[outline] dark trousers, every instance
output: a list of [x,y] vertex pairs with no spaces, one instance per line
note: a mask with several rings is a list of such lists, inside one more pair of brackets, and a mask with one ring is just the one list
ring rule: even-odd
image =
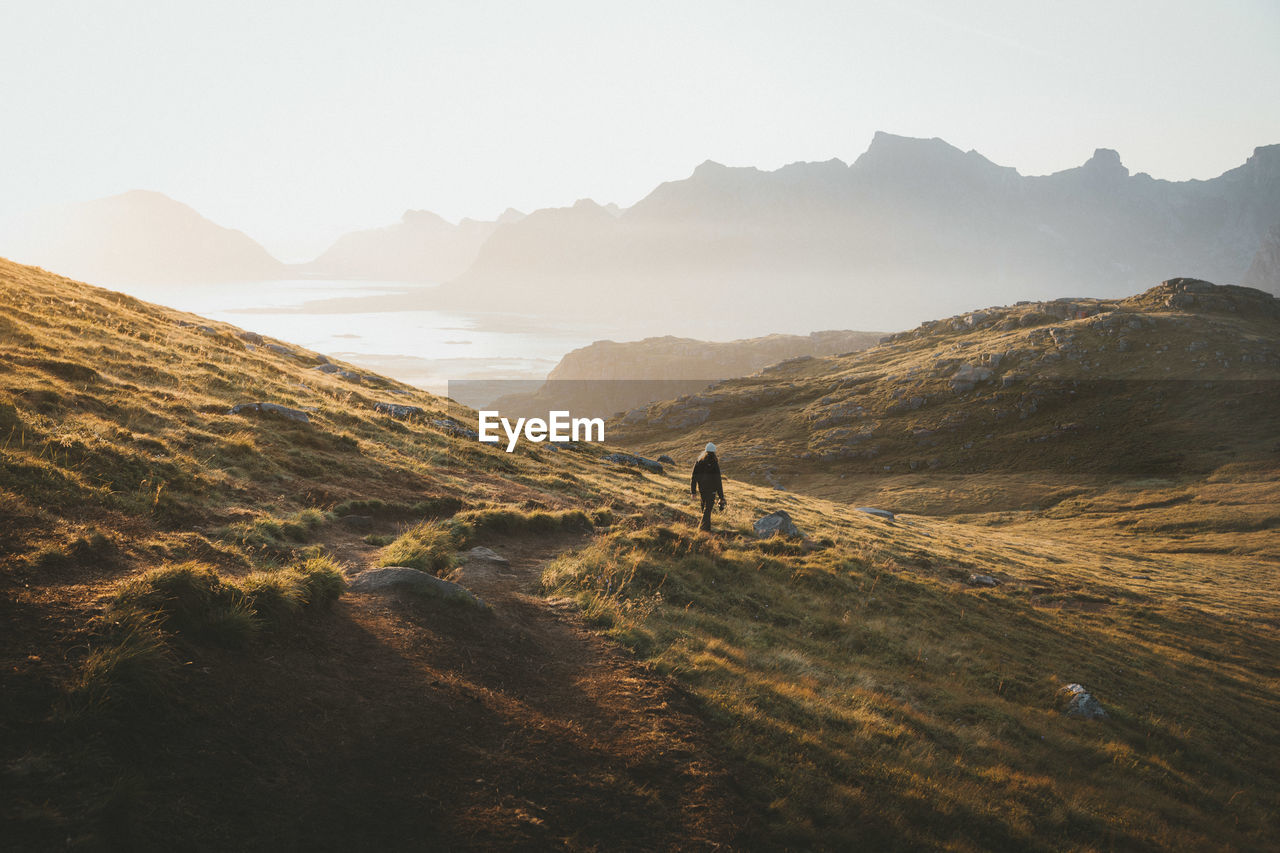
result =
[[702,530],[711,531],[711,517],[712,511],[715,501],[715,495],[711,493],[701,492],[701,501],[703,513],[700,528]]

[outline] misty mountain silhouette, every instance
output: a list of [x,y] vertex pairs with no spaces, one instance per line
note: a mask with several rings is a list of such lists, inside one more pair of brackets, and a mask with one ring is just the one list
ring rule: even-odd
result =
[[481,246],[499,225],[521,221],[525,214],[510,208],[495,221],[464,219],[455,226],[431,211],[407,210],[401,222],[395,225],[345,234],[318,258],[303,267],[305,272],[319,277],[438,282],[453,278],[463,273],[474,261]]
[[252,239],[240,232],[217,225],[186,205],[155,191],[134,190],[114,196],[42,210],[25,216],[13,232],[4,236],[6,254],[27,263],[36,264],[69,277],[115,285],[138,283],[198,283],[279,278],[285,267]]
[[667,182],[615,219],[589,201],[558,211],[541,211],[494,232],[469,270],[435,294],[442,305],[464,308],[498,304],[515,311],[544,311],[550,302],[563,314],[590,318],[605,309],[666,333],[710,337],[793,331],[840,324],[863,328],[901,328],[932,317],[987,305],[1073,294],[1098,297],[1123,296],[1150,281],[1188,274],[1225,282],[1240,282],[1272,226],[1280,221],[1280,144],[1258,148],[1245,164],[1209,181],[1170,182],[1128,172],[1115,151],[1101,148],[1080,167],[1044,176],[1027,176],[937,139],[914,139],[878,132],[867,151],[854,162],[796,163],[771,172],[704,162],[686,180]]

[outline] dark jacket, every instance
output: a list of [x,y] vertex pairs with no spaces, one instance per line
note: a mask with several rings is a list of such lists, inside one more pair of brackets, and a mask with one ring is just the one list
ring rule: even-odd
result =
[[704,496],[717,495],[722,502],[724,497],[721,474],[716,454],[704,452],[696,462],[693,468],[691,479],[691,492],[696,493],[700,490]]

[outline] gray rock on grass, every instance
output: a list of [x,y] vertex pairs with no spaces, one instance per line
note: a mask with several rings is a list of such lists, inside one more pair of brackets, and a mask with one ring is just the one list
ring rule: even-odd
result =
[[395,404],[383,402],[378,402],[373,405],[375,411],[397,418],[421,417],[426,413],[421,407],[409,405]]
[[349,580],[349,589],[359,592],[390,592],[404,590],[434,598],[461,603],[487,610],[487,605],[470,591],[459,585],[414,568],[393,566],[367,569]]
[[629,453],[615,452],[602,457],[602,461],[633,467],[638,467],[656,474],[664,474],[664,469],[657,461]]
[[804,534],[796,526],[787,512],[782,509],[764,516],[756,521],[753,526],[754,533],[759,538],[770,538],[776,536],[781,536],[789,538],[805,538]]
[[1066,716],[1094,720],[1103,720],[1108,718],[1108,714],[1095,697],[1082,685],[1078,683],[1071,683],[1061,688],[1057,694],[1058,707]]
[[856,507],[857,511],[869,514],[892,521],[895,519],[895,514],[890,511],[880,509],[871,507]]

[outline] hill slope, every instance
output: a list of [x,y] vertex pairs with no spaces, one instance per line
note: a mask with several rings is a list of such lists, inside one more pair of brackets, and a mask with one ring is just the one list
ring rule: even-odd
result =
[[[492,449],[441,417],[444,401],[379,378],[326,371],[320,355],[20,266],[0,261],[0,620],[0,822],[10,848],[256,849],[641,847],[1076,849],[1265,848],[1276,835],[1280,581],[1274,563],[1128,553],[1090,534],[1050,537],[908,515],[891,522],[835,502],[729,481],[732,504],[713,538],[694,531],[684,475],[632,470],[606,460],[607,447]],[[490,605],[341,588],[395,563],[449,575]],[[1107,721],[1074,720],[1055,709],[1055,692],[1068,681],[1085,683],[1108,711]],[[809,541],[755,540],[750,522],[776,508],[790,512]],[[230,408],[245,401],[280,404],[306,419]],[[468,553],[477,544],[509,557],[506,565]],[[374,409],[378,403],[419,406],[422,412]]]
[[[494,388],[504,395],[490,406],[508,414],[539,416],[556,409],[572,411],[576,416],[605,417],[634,407],[696,391],[716,381],[751,374],[765,366],[794,357],[826,355],[856,351],[872,345],[881,337],[881,333],[829,330],[806,335],[775,335],[721,343],[668,336],[627,342],[599,341],[567,353],[550,373],[545,384],[518,383],[522,390],[512,393],[504,389],[516,383],[467,383],[462,390]],[[526,393],[522,386],[535,386]]]
[[1275,433],[1280,411],[1280,300],[1259,291],[1178,279],[1124,300],[1062,300],[989,309],[938,321],[889,337],[878,347],[853,355],[794,361],[706,391],[630,413],[609,430],[611,439],[642,452],[685,458],[708,439],[717,442],[728,470],[753,482],[901,510],[965,515],[1040,512],[1071,498],[1074,514],[1125,525],[1150,549],[1153,531],[1124,506],[1167,507],[1155,523],[1188,548],[1258,548],[1277,558],[1274,476],[1280,465]]

